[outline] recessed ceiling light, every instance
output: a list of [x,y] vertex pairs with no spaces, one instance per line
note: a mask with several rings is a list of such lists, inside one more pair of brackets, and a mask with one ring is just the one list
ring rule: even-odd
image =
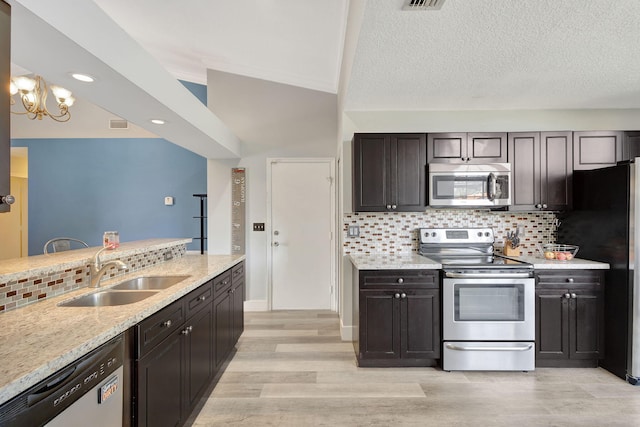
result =
[[166,123],[164,120],[158,119],[151,119],[151,122],[155,124],[162,125]]
[[84,82],[90,83],[95,81],[95,78],[91,76],[86,74],[76,73],[72,73],[71,76],[75,79],[79,81]]

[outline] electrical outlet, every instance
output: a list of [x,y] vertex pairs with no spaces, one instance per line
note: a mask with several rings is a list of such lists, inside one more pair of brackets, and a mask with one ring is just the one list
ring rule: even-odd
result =
[[253,231],[265,231],[265,223],[253,223]]
[[349,226],[348,227],[348,237],[359,237],[360,232],[359,227],[358,225],[351,225]]

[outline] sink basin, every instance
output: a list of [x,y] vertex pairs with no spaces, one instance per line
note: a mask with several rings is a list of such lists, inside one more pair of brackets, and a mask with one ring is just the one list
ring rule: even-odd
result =
[[59,306],[70,307],[92,307],[113,306],[124,305],[134,303],[155,295],[158,292],[150,291],[113,292],[111,291],[102,291],[85,295],[81,297],[62,302],[58,304]]
[[189,277],[190,276],[185,275],[183,276],[154,276],[140,277],[127,280],[110,288],[112,290],[160,290],[168,288],[176,284]]

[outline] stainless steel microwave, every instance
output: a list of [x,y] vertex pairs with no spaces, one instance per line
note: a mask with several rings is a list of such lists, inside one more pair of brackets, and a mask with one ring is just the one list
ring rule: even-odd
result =
[[509,163],[471,164],[430,163],[429,168],[429,206],[434,207],[466,207],[470,208],[479,207],[505,207],[511,205],[511,168]]

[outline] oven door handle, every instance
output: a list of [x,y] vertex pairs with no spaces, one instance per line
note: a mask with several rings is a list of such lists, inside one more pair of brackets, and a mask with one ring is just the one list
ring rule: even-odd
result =
[[500,279],[505,278],[530,278],[532,274],[528,273],[495,273],[483,274],[463,273],[445,272],[445,277],[454,278],[496,278]]
[[447,343],[446,346],[448,349],[460,351],[526,351],[530,350],[533,346],[533,344],[517,346],[502,347],[500,346],[475,346],[471,345],[467,346],[463,346],[450,343]]

